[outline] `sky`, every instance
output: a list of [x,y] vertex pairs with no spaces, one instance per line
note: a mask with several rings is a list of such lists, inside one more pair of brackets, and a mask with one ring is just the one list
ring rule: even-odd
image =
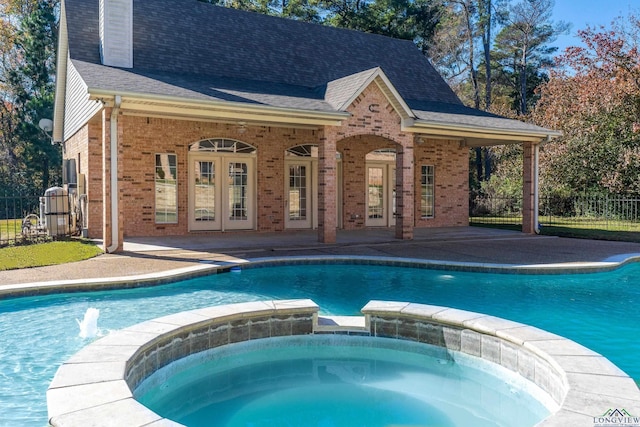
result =
[[553,45],[558,47],[560,52],[566,47],[580,44],[579,40],[575,35],[578,30],[586,28],[587,25],[598,26],[602,25],[609,27],[612,20],[618,16],[628,16],[631,10],[640,15],[640,0],[555,0],[555,4],[552,17],[553,21],[564,21],[572,24],[568,35],[559,36]]

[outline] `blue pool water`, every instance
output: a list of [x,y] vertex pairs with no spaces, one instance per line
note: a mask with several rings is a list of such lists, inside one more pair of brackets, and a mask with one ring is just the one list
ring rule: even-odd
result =
[[46,389],[59,365],[90,341],[78,337],[77,319],[81,319],[87,308],[96,306],[100,311],[99,326],[103,333],[170,313],[213,305],[267,299],[311,298],[320,306],[323,313],[354,315],[371,299],[406,301],[447,306],[494,315],[533,325],[570,338],[606,356],[638,381],[640,377],[640,309],[640,264],[631,264],[613,272],[571,275],[511,275],[357,265],[321,265],[289,266],[245,270],[240,273],[219,274],[157,287],[104,292],[66,294],[3,300],[0,304],[0,426],[44,426],[46,422]]
[[232,349],[221,347],[180,360],[152,375],[135,391],[136,398],[160,415],[191,427],[209,427],[213,425],[228,427],[276,427],[354,427],[421,426],[430,425],[442,427],[531,427],[551,413],[529,393],[542,392],[516,374],[489,362],[457,352],[449,353],[443,348],[410,342],[367,337],[317,335],[279,338],[266,342],[259,340],[235,344]]

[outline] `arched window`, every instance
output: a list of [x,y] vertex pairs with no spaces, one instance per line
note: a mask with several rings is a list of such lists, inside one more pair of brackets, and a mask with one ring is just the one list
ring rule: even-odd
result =
[[205,152],[228,153],[252,154],[256,152],[256,148],[246,143],[232,139],[220,138],[215,138],[213,139],[205,139],[191,144],[189,150],[192,152]]
[[318,158],[318,149],[317,145],[309,144],[304,144],[289,148],[286,152],[286,156],[291,157],[309,157]]
[[395,161],[396,155],[396,150],[392,148],[383,148],[385,149],[380,149],[369,152],[366,156],[366,161]]

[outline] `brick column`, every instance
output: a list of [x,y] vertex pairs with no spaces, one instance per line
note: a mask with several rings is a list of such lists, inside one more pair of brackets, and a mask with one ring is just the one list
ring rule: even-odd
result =
[[318,155],[318,241],[324,243],[336,243],[337,211],[337,172],[336,149],[336,137],[332,134],[328,135],[322,130],[319,136]]
[[522,215],[522,233],[534,234],[536,230],[537,214],[535,211],[537,205],[536,200],[537,196],[535,186],[537,179],[536,175],[537,171],[535,161],[536,161],[535,154],[536,145],[530,142],[523,142],[523,192]]
[[414,185],[414,156],[413,143],[412,139],[408,139],[399,146],[396,155],[396,212],[395,235],[397,239],[409,240],[413,239],[414,217],[415,213],[414,206],[415,202]]

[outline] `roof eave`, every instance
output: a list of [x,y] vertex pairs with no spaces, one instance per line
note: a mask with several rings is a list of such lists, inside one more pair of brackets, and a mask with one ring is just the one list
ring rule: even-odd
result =
[[117,94],[122,98],[121,110],[125,113],[147,113],[152,116],[203,119],[233,120],[266,123],[320,126],[338,126],[351,114],[343,112],[307,110],[224,101],[191,99],[171,96],[109,90],[98,88],[88,88],[89,97],[109,104]]
[[533,130],[522,130],[491,127],[466,125],[455,123],[448,123],[429,121],[417,119],[413,121],[407,121],[406,125],[403,125],[403,131],[436,136],[440,137],[447,136],[458,138],[479,140],[486,141],[486,143],[476,143],[468,145],[481,145],[504,144],[528,142],[541,143],[562,136],[561,132],[547,129]]

